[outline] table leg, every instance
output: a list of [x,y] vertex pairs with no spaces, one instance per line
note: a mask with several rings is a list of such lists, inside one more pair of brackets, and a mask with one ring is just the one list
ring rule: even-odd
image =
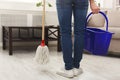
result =
[[57,44],[57,50],[58,52],[62,51],[61,46],[61,42],[60,38],[61,40],[60,29],[58,25],[58,37],[57,41],[58,39]]
[[48,27],[46,27],[45,30],[45,43],[48,47]]
[[9,46],[9,55],[13,55],[12,50],[12,28],[9,28],[9,44],[8,42]]
[[5,36],[5,27],[3,25],[2,30],[2,37],[3,41],[2,39],[3,42],[2,47],[4,51],[6,49],[6,45]]

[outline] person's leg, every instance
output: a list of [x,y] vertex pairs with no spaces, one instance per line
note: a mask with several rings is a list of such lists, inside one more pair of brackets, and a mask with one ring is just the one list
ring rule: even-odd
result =
[[65,69],[67,70],[71,70],[73,68],[73,64],[72,51],[72,46],[71,31],[71,25],[72,11],[72,0],[57,0],[56,4],[57,6],[58,17],[60,26],[61,38],[61,44],[63,53],[63,57],[65,64]]
[[74,16],[74,68],[79,68],[80,66],[80,62],[82,58],[83,51],[84,47],[84,42],[85,28],[86,17],[88,8],[88,0],[74,0],[74,7],[73,5],[74,8],[74,12],[73,10]]

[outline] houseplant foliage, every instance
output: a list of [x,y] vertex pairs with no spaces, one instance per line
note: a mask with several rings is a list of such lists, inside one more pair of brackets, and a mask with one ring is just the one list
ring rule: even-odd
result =
[[[36,4],[37,7],[43,6],[43,2],[41,1],[37,3]],[[52,7],[52,4],[48,2],[46,2],[48,6],[48,7]]]

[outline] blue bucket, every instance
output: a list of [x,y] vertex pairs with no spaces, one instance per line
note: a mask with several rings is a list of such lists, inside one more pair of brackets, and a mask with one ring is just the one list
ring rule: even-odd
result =
[[85,48],[84,48],[86,51],[91,53],[95,55],[107,55],[110,43],[112,36],[113,33],[112,32],[108,32],[108,19],[106,15],[102,12],[100,11],[99,13],[103,15],[106,21],[106,30],[104,30],[96,28],[87,28],[87,23],[88,19],[92,14],[92,12],[87,16],[86,21],[86,26],[85,41]]

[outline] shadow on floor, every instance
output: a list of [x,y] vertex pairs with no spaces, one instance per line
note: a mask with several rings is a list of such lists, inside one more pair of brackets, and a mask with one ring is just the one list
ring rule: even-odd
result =
[[[105,56],[101,55],[95,55],[97,56],[110,57],[116,58],[120,58],[120,52],[107,52],[109,53]],[[84,51],[84,53],[90,55],[94,55],[86,51]]]

